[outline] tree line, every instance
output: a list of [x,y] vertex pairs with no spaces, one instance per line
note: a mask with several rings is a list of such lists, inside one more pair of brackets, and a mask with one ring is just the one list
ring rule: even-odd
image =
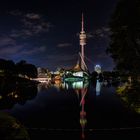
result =
[[132,77],[132,81],[139,81],[140,77],[140,0],[120,0],[112,16],[110,23],[109,23],[111,35],[110,36],[110,44],[108,48],[107,47],[107,51],[113,59],[116,65],[115,69],[121,71],[119,72],[124,73],[129,75]]
[[140,0],[120,0],[112,16],[112,18],[110,22],[110,29],[111,33],[110,38],[110,45],[107,50],[107,51],[113,59],[117,66],[114,68],[124,74],[128,75],[129,78],[129,82],[119,87],[118,86],[117,92],[127,105],[129,107],[136,111],[138,113],[140,113],[140,93],[139,95],[140,88],[139,83],[140,85]]
[[15,63],[11,60],[0,59],[0,77],[5,77],[18,76],[32,78],[36,78],[37,76],[37,69],[35,65],[28,63],[24,60],[22,60],[17,63]]

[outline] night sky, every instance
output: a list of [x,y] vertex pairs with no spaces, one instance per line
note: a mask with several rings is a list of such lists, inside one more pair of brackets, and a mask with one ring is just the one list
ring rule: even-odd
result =
[[82,12],[84,13],[85,25],[85,30],[87,34],[87,44],[85,47],[86,63],[90,71],[93,71],[96,64],[100,64],[103,70],[112,70],[113,66],[113,62],[111,58],[105,52],[106,48],[109,44],[109,38],[110,30],[108,24],[110,20],[111,15],[115,9],[118,0],[55,0],[16,0],[5,0],[0,2],[0,58],[9,59],[14,61],[15,63],[21,60],[25,60],[29,63],[31,63],[37,66],[44,67],[54,71],[57,67],[70,68],[76,64],[79,57],[78,53],[80,52],[79,38],[78,34],[81,30],[81,16]]

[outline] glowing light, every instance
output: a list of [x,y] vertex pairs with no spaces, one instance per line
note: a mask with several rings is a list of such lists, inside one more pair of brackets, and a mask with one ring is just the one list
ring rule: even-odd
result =
[[14,97],[17,98],[18,98],[18,95],[16,93]]
[[83,71],[78,71],[80,72],[74,72],[73,75],[76,76],[83,77]]
[[96,65],[95,67],[95,71],[98,73],[101,73],[101,66],[100,65]]
[[2,99],[2,96],[0,94],[0,99]]
[[80,123],[81,125],[85,125],[87,122],[88,121],[84,118],[82,119],[80,119]]

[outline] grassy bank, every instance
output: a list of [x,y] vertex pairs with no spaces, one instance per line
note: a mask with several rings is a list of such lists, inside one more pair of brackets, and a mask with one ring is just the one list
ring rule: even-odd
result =
[[117,89],[117,93],[125,103],[125,104],[133,110],[140,114],[140,83],[136,83],[130,84],[127,83],[123,84],[124,85],[118,87]]
[[30,140],[29,136],[24,126],[13,117],[9,115],[6,113],[0,112],[0,139],[5,140]]

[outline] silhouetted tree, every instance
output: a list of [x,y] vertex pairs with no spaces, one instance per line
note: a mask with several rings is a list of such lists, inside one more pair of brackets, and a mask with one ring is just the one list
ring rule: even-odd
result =
[[31,64],[29,64],[24,60],[22,60],[16,64],[17,70],[19,75],[20,74],[24,76],[27,76],[31,78],[33,78],[37,77],[37,67],[36,69],[35,65]]
[[25,75],[25,70],[24,65],[25,67],[26,61],[24,60],[19,61],[17,64],[16,62],[16,67],[18,74]]
[[25,73],[28,77],[32,78],[36,78],[37,76],[37,68],[32,64],[27,64],[25,66],[24,65]]
[[16,73],[16,69],[15,64],[12,60],[8,60],[0,59],[0,69],[4,77],[5,76],[14,76]]
[[121,71],[127,73],[129,73],[132,77],[133,75],[133,80],[136,80],[138,76],[139,74],[140,76],[140,0],[120,0],[112,17],[112,19],[110,23],[111,32],[111,36],[110,46],[107,50],[111,55],[111,56],[114,60],[116,64],[116,68]]

